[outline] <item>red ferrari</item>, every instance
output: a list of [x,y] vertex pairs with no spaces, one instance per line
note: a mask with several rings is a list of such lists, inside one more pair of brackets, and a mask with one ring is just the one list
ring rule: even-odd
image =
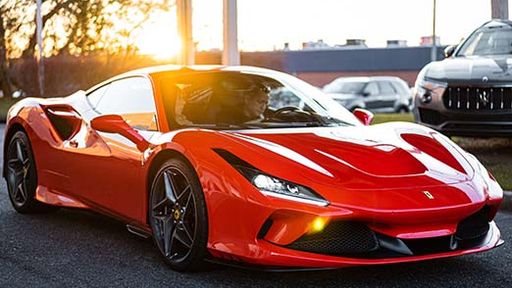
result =
[[413,123],[389,123],[369,126],[373,114],[363,110],[350,113],[314,87],[287,74],[259,68],[243,67],[193,66],[189,67],[162,66],[134,71],[112,78],[90,89],[62,98],[45,99],[27,98],[10,108],[6,125],[3,173],[13,207],[20,213],[50,211],[62,206],[89,209],[123,220],[132,233],[152,237],[163,258],[174,270],[187,271],[200,269],[206,260],[263,268],[325,268],[405,262],[462,255],[489,250],[502,244],[499,231],[493,220],[504,194],[498,183],[476,158],[436,131]]

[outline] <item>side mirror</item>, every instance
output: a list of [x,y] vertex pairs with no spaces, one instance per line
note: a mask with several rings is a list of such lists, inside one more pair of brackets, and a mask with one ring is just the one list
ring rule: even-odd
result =
[[361,95],[364,97],[366,97],[370,96],[370,93],[366,91],[364,91],[364,93],[363,91]]
[[451,45],[447,47],[444,50],[444,54],[445,58],[448,58],[452,56],[455,51],[456,46],[455,45]]
[[140,151],[145,151],[151,144],[141,136],[138,132],[125,122],[121,116],[117,115],[102,115],[91,120],[91,127],[95,130],[102,132],[111,133],[116,133],[121,135],[125,137],[135,144]]
[[367,110],[359,108],[356,108],[353,112],[354,115],[360,122],[366,126],[370,125],[374,117],[374,114],[371,112]]

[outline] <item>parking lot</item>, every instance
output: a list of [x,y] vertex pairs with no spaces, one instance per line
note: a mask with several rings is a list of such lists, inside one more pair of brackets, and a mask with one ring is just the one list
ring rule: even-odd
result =
[[[89,211],[65,209],[49,214],[23,215],[15,213],[9,202],[5,184],[2,179],[0,189],[0,287],[168,287],[176,284],[185,287],[370,287],[510,287],[512,283],[511,273],[512,269],[512,214],[501,211],[497,217],[497,223],[501,229],[505,244],[494,250],[486,253],[447,259],[405,264],[350,268],[326,271],[295,272],[279,273],[259,272],[216,266],[205,272],[186,274],[175,272],[165,265],[150,239],[142,239],[127,232],[123,224]],[[0,134],[2,136],[4,127],[2,124]]]

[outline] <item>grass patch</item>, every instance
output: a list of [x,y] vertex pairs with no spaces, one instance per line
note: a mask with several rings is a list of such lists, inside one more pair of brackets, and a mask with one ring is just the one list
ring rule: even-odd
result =
[[[475,155],[481,162],[496,178],[504,190],[512,190],[512,138],[480,138],[458,137],[452,137],[452,140],[455,142],[465,150]],[[401,121],[414,122],[411,112],[406,114],[376,114],[373,123],[375,124],[393,121]]]
[[386,122],[399,121],[412,122],[414,121],[412,113],[395,113],[393,114],[375,114],[374,121],[373,119],[372,124],[377,124]]

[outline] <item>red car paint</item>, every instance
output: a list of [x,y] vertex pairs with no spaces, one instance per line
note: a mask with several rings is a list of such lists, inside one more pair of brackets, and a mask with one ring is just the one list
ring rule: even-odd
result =
[[[111,216],[151,233],[147,220],[148,196],[153,166],[163,157],[183,156],[190,162],[198,176],[205,196],[208,214],[208,250],[214,257],[259,265],[318,268],[405,262],[461,255],[488,250],[501,244],[499,230],[492,221],[488,242],[478,247],[423,255],[372,259],[332,256],[296,250],[285,247],[311,230],[312,223],[318,216],[327,221],[353,220],[365,223],[374,231],[392,237],[411,239],[446,236],[454,234],[460,221],[486,206],[490,207],[489,221],[494,217],[502,198],[502,191],[498,184],[476,160],[439,133],[416,124],[392,123],[369,126],[300,128],[223,131],[194,128],[173,130],[167,120],[158,80],[180,74],[182,70],[157,68],[131,72],[151,79],[157,108],[159,131],[132,136],[148,142],[149,148],[139,147],[131,140],[118,134],[99,132],[91,128],[90,108],[82,91],[65,98],[45,99],[28,98],[19,102],[9,111],[5,141],[18,129],[25,129],[31,141],[38,173],[37,200],[57,206],[91,209]],[[329,201],[329,206],[321,207],[263,195],[232,166],[211,149],[222,148],[271,175],[309,187]],[[67,140],[62,138],[52,124],[50,117],[59,117],[73,128]],[[268,219],[272,219],[272,225],[262,239],[258,239],[257,234]],[[217,71],[223,68],[203,68]],[[191,74],[195,69],[186,69]]]

